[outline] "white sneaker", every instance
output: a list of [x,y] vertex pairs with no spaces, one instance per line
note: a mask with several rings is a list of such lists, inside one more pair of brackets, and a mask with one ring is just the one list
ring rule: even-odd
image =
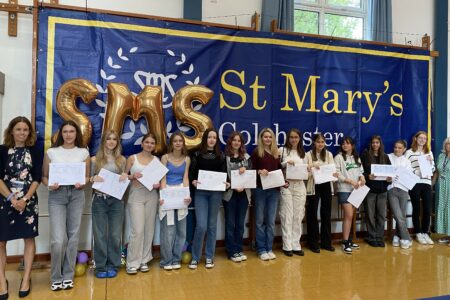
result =
[[239,253],[239,254],[241,258],[241,261],[246,261],[247,260],[247,256],[242,252]]
[[270,260],[270,257],[267,252],[262,252],[259,256],[260,259],[264,261],[266,261]]
[[215,266],[212,258],[206,258],[205,264],[205,268],[210,269],[214,268],[214,266]]
[[426,240],[425,239],[425,238],[422,233],[418,233],[417,232],[416,237],[417,242],[423,245],[427,245],[428,244]]
[[412,241],[408,240],[400,240],[400,247],[403,249],[407,249],[411,248],[412,245]]
[[399,236],[396,236],[396,234],[393,238],[392,242],[392,246],[395,247],[399,247],[400,245],[400,240]]
[[177,270],[181,268],[181,264],[179,263],[175,263],[172,265],[172,269],[175,270]]
[[272,260],[276,259],[276,255],[271,251],[270,251],[266,254],[268,255],[270,260]]
[[165,270],[172,270],[173,268],[173,266],[171,265],[166,265],[162,268]]
[[237,253],[233,254],[230,258],[233,262],[241,262],[242,260],[241,256]]
[[144,273],[149,271],[149,268],[147,264],[145,263],[141,263],[139,269],[141,272],[145,272]]
[[426,242],[426,244],[430,245],[434,245],[434,242],[427,233],[424,233],[423,236]]

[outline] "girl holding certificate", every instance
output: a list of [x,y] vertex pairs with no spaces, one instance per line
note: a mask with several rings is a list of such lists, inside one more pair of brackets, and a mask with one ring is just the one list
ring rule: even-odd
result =
[[274,259],[276,259],[276,255],[272,251],[274,235],[276,212],[280,196],[279,188],[262,189],[261,176],[268,176],[268,172],[281,169],[281,165],[274,133],[271,129],[265,128],[259,132],[257,143],[257,147],[251,155],[252,167],[258,172],[257,187],[255,191],[255,208],[256,230],[256,248],[259,258],[264,261]]
[[[433,245],[434,243],[428,234],[430,225],[432,203],[431,176],[428,175],[424,176],[420,167],[419,161],[420,157],[424,157],[429,164],[432,172],[435,172],[435,167],[433,154],[427,143],[427,133],[423,131],[419,131],[414,136],[412,140],[411,148],[406,151],[405,156],[411,163],[414,173],[421,178],[409,193],[413,209],[412,215],[414,229],[416,234],[416,239],[420,244],[427,245]],[[421,212],[421,198],[422,200],[422,215]]]
[[[188,208],[169,210],[162,210],[161,207],[164,203],[165,199],[160,199],[159,217],[161,222],[160,237],[160,246],[161,258],[160,265],[164,270],[181,269],[181,263],[182,249],[186,239],[186,217],[188,214]],[[190,164],[190,159],[187,152],[184,136],[178,132],[174,132],[170,138],[168,148],[168,153],[162,156],[161,160],[162,164],[168,168],[168,172],[161,181],[161,189],[165,189],[168,187],[184,187],[189,188],[189,183],[188,172]],[[185,198],[185,204],[187,205],[191,202],[191,198]]]
[[437,162],[437,166],[439,182],[439,196],[437,201],[436,220],[436,232],[440,234],[445,234],[445,237],[439,239],[438,242],[441,243],[447,243],[450,247],[450,242],[449,238],[450,234],[450,203],[449,199],[450,191],[450,138],[448,137],[444,140],[442,152],[439,156]]
[[[321,248],[325,250],[333,252],[336,249],[332,246],[331,239],[331,211],[332,189],[332,182],[326,182],[319,184],[315,184],[313,176],[311,174],[307,183],[307,198],[306,211],[307,219],[308,241],[309,246],[312,252],[319,253]],[[320,133],[314,135],[312,149],[306,153],[306,160],[310,169],[315,168],[320,170],[320,166],[334,164],[333,155],[326,148],[325,137]],[[320,241],[320,247],[319,249],[319,226],[317,216],[319,202],[319,198],[321,202],[320,216],[321,214]],[[337,177],[337,172],[333,176]]]
[[226,172],[226,165],[224,156],[221,151],[218,142],[218,132],[214,129],[207,129],[203,134],[200,150],[194,153],[191,164],[189,174],[190,180],[195,189],[195,203],[196,225],[193,239],[192,254],[192,259],[189,265],[189,269],[196,269],[201,256],[203,242],[205,234],[207,235],[206,239],[205,256],[206,256],[205,267],[209,269],[214,268],[214,259],[216,239],[217,223],[217,219],[223,192],[219,191],[204,190],[197,189],[199,170],[213,171],[218,172]]
[[[293,254],[303,256],[304,252],[301,248],[300,240],[302,233],[302,221],[305,214],[306,192],[306,188],[303,180],[285,178],[290,182],[287,188],[281,187],[281,200],[279,213],[281,221],[283,246],[283,253],[287,256],[293,256]],[[300,131],[297,129],[293,128],[288,131],[286,142],[284,147],[280,147],[278,151],[281,158],[281,166],[286,170],[288,166],[293,166],[302,164],[306,164],[305,153]]]
[[[393,238],[392,244],[395,248],[400,246],[403,249],[409,249],[412,245],[412,241],[408,230],[407,221],[407,205],[409,198],[408,189],[394,180],[388,187],[388,201],[396,223],[396,233]],[[411,171],[412,169],[410,161],[403,155],[406,150],[406,142],[403,140],[397,140],[394,145],[394,152],[388,155],[391,163],[396,168],[402,167]]]
[[391,165],[390,160],[384,151],[384,147],[380,136],[376,135],[372,137],[368,148],[362,153],[361,158],[364,170],[364,175],[366,179],[366,183],[370,190],[364,202],[365,207],[366,221],[368,236],[366,240],[369,245],[375,247],[385,247],[384,238],[384,229],[386,217],[387,191],[388,181],[384,178],[381,180],[373,175],[371,171],[371,164],[384,164]]
[[338,202],[342,205],[344,216],[342,234],[343,234],[342,247],[345,254],[352,254],[353,249],[359,249],[359,245],[355,243],[351,240],[350,233],[354,212],[354,208],[347,200],[354,189],[357,189],[361,186],[365,185],[365,179],[363,173],[363,168],[355,147],[355,141],[350,137],[348,136],[343,138],[340,151],[335,158],[336,169],[339,175],[338,178],[337,188],[338,192]]
[[[225,245],[228,258],[235,262],[239,262],[247,260],[247,256],[243,252],[243,242],[244,226],[248,205],[251,199],[251,190],[249,189],[237,188],[239,189],[230,189],[223,195],[223,202],[225,213]],[[231,178],[231,170],[238,170],[241,175],[247,170],[251,168],[251,162],[250,157],[246,151],[242,134],[240,132],[234,131],[229,136],[225,149],[228,177]]]
[[[100,192],[94,189],[92,204],[92,223],[94,242],[95,277],[100,278],[112,278],[116,276],[121,264],[121,240],[124,210],[124,204],[121,200]],[[96,156],[91,158],[91,162],[93,171],[93,175],[90,179],[91,182],[102,182],[103,178],[98,174],[102,168],[112,172],[122,175],[121,179],[125,179],[127,175],[124,173],[126,160],[121,153],[122,148],[119,141],[120,137],[115,131],[107,130],[102,137],[101,143],[97,152]]]
[[149,268],[147,263],[153,258],[152,253],[152,245],[155,228],[156,215],[158,208],[158,201],[159,199],[157,190],[161,184],[155,183],[152,190],[150,191],[136,179],[143,177],[141,172],[154,159],[159,159],[152,154],[155,149],[156,139],[152,133],[148,133],[143,136],[141,146],[143,151],[129,157],[126,164],[125,173],[131,173],[128,177],[132,181],[127,206],[130,218],[131,229],[127,252],[126,273],[132,275],[136,274],[139,269],[142,272],[148,272]]
[[76,123],[72,120],[68,120],[63,122],[58,131],[56,141],[52,148],[48,149],[44,158],[42,183],[48,186],[49,191],[48,202],[50,225],[51,257],[51,290],[56,291],[63,289],[71,289],[74,285],[73,281],[78,245],[81,220],[85,202],[85,198],[84,187],[86,182],[90,180],[87,176],[85,182],[79,182],[74,185],[69,185],[61,186],[57,183],[49,184],[49,171],[50,163],[76,163],[85,162],[86,166],[85,176],[89,175],[90,165],[90,158],[89,153],[82,143],[82,136],[81,131]]
[[19,239],[24,239],[24,271],[18,294],[20,298],[27,296],[31,288],[31,273],[35,252],[35,238],[38,234],[38,201],[36,190],[41,180],[42,163],[42,157],[34,146],[36,139],[36,135],[31,123],[26,117],[19,116],[11,120],[4,133],[4,144],[0,146],[0,241],[0,299],[8,299],[8,285],[5,272],[7,252],[7,241]]

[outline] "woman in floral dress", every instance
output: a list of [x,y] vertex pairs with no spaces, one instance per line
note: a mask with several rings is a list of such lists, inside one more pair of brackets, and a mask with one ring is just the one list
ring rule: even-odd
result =
[[436,164],[438,172],[439,188],[439,196],[437,201],[436,218],[436,232],[440,234],[444,234],[446,236],[440,239],[439,238],[439,243],[448,243],[448,246],[450,246],[449,240],[450,232],[450,202],[449,198],[450,190],[450,139],[449,137],[444,140],[442,152],[439,156]]
[[36,139],[36,134],[29,120],[25,117],[15,117],[9,124],[4,133],[4,145],[0,145],[0,251],[0,298],[8,294],[8,286],[5,275],[6,259],[6,244],[8,240],[24,239],[25,246],[24,255],[24,265],[25,267],[23,277],[19,290],[19,297],[24,297],[28,295],[31,285],[31,269],[35,253],[35,242],[34,238],[38,235],[38,202],[36,191],[41,179],[41,174],[42,158],[38,151],[33,147]]

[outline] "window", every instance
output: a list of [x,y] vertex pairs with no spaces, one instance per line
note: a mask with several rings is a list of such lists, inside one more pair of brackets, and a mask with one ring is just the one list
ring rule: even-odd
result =
[[295,0],[294,25],[294,30],[298,32],[356,39],[369,39],[369,28],[367,14],[367,0]]

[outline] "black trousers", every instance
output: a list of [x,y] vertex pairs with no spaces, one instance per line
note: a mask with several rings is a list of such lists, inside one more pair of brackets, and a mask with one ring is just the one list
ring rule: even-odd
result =
[[[417,183],[412,190],[408,191],[410,196],[413,210],[412,211],[412,216],[415,233],[428,233],[430,229],[430,224],[432,204],[432,194],[431,185],[423,183]],[[420,201],[422,198],[422,220],[420,217]]]
[[320,216],[321,225],[320,230],[320,245],[323,247],[327,247],[331,246],[331,208],[332,194],[330,181],[325,183],[315,185],[315,195],[311,195],[307,196],[306,206],[307,228],[308,243],[310,248],[317,248],[319,245],[319,224],[317,216],[319,201],[321,201]]

